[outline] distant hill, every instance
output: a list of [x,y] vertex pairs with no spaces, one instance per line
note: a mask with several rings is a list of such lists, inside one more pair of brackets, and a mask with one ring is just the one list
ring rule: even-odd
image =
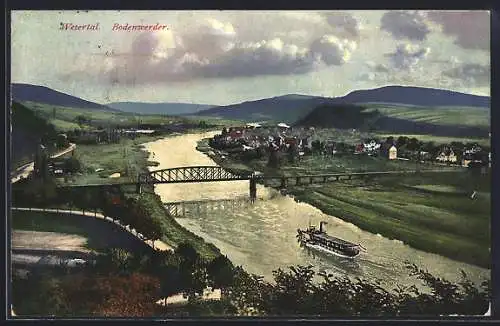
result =
[[447,90],[428,88],[404,86],[387,86],[379,88],[366,90],[356,90],[343,97],[336,98],[339,102],[350,103],[393,103],[420,106],[434,107],[441,106],[450,106],[473,107],[490,108],[490,97],[473,95]]
[[199,112],[199,116],[215,116],[223,118],[251,121],[270,120],[281,121],[292,123],[304,117],[316,107],[322,104],[348,104],[381,103],[407,105],[425,107],[451,106],[464,107],[473,107],[489,109],[490,105],[490,97],[473,95],[446,90],[428,88],[401,86],[388,86],[375,89],[354,91],[343,97],[330,98],[293,94],[230,105],[217,107]]
[[458,137],[477,137],[486,138],[489,134],[489,128],[486,126],[479,126],[444,124],[431,123],[423,121],[417,121],[391,116],[384,115],[378,110],[367,109],[361,105],[345,104],[326,104],[318,106],[307,115],[294,124],[296,126],[330,128],[345,129],[358,129],[362,131],[371,132],[377,131],[385,132],[411,134],[429,134],[437,136]]
[[233,120],[254,121],[272,120],[292,123],[299,119],[311,111],[315,107],[321,104],[332,101],[331,99],[313,96],[290,94],[281,96],[253,101],[249,101],[237,104],[224,106],[220,106],[199,112],[197,115],[202,116],[210,116]]
[[167,102],[161,103],[128,102],[114,102],[106,104],[107,106],[120,111],[124,112],[142,114],[154,114],[177,115],[186,115],[195,114],[200,111],[208,109],[214,107],[214,105],[200,104],[178,103]]
[[82,108],[82,109],[99,110],[112,111],[117,112],[118,110],[108,107],[104,105],[92,102],[57,91],[47,87],[28,84],[14,83],[11,86],[12,101],[25,102],[29,101],[58,106]]

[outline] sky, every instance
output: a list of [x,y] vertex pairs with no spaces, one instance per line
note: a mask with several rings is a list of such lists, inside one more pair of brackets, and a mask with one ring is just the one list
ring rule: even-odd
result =
[[[490,13],[486,11],[355,11],[12,11],[11,32],[11,82],[46,86],[91,101],[103,104],[124,101],[197,103],[223,105],[289,94],[302,94],[332,97],[344,95],[354,90],[375,88],[387,85],[404,85],[439,88],[480,95],[490,96]],[[160,30],[113,30],[114,26],[163,24]],[[84,25],[99,24],[94,30],[83,27],[79,30],[61,29],[62,24]]]

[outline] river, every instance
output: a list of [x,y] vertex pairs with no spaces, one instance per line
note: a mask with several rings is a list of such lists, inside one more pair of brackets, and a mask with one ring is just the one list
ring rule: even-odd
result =
[[[272,271],[292,265],[314,265],[317,270],[324,270],[336,275],[358,276],[370,280],[379,280],[384,287],[392,290],[397,283],[404,286],[421,284],[414,277],[410,277],[404,265],[404,261],[409,261],[437,276],[453,281],[460,280],[460,270],[464,270],[471,280],[478,283],[483,280],[491,278],[490,270],[452,260],[442,256],[414,249],[397,240],[392,240],[362,230],[352,224],[335,217],[324,214],[318,209],[308,204],[295,202],[293,198],[280,195],[276,190],[257,185],[257,200],[253,205],[242,201],[248,197],[249,181],[228,181],[221,182],[178,184],[161,184],[155,186],[155,191],[165,202],[234,199],[239,205],[223,204],[214,207],[210,210],[203,210],[203,214],[189,214],[185,217],[175,218],[179,224],[217,246],[235,265],[241,265],[249,272],[261,275],[268,279],[272,279]],[[159,162],[159,166],[150,169],[154,170],[183,166],[216,165],[208,156],[196,150],[197,142],[201,139],[213,136],[216,132],[188,134],[166,138],[145,144],[145,149],[150,152],[149,159]],[[327,232],[352,242],[361,244],[368,249],[354,260],[333,257],[311,252],[300,247],[296,239],[296,228],[306,228],[309,222],[317,226],[320,220],[328,220]]]

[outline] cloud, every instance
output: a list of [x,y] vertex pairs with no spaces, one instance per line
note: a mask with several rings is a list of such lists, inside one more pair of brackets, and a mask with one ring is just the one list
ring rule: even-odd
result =
[[390,70],[388,66],[386,64],[376,63],[372,61],[367,61],[366,64],[371,71],[371,72],[378,73],[385,73],[390,72]]
[[357,45],[356,42],[347,40],[346,39],[342,40],[333,35],[324,35],[324,36],[316,40],[312,43],[310,48],[313,53],[318,56],[318,58],[328,65],[341,65],[345,63],[350,59],[352,52],[356,49]]
[[359,36],[359,24],[357,20],[351,14],[347,13],[325,13],[324,15],[327,22],[332,29],[331,33],[339,37],[351,39],[357,39]]
[[394,38],[399,40],[406,39],[413,41],[422,41],[426,39],[431,30],[424,14],[420,12],[396,11],[391,11],[384,14],[381,19],[381,29],[390,33]]
[[490,66],[473,63],[468,63],[462,65],[458,67],[452,68],[443,72],[443,76],[462,81],[468,83],[473,84],[478,87],[485,87],[490,85],[491,81],[491,73]]
[[313,70],[317,63],[309,50],[292,44],[286,44],[279,38],[271,39],[273,40],[250,43],[239,44],[211,62],[203,65],[198,65],[190,68],[194,75],[203,78],[214,78],[235,77],[242,76],[246,77],[260,75],[273,75],[302,74]]
[[344,39],[328,34],[314,40],[308,45],[300,46],[290,41],[277,37],[271,39],[246,42],[238,40],[237,31],[231,23],[224,23],[214,19],[208,19],[192,31],[176,33],[173,29],[164,34],[154,33],[141,33],[131,43],[129,52],[106,54],[106,68],[95,65],[66,74],[65,78],[79,76],[83,78],[94,78],[112,84],[121,83],[130,85],[169,82],[182,82],[196,79],[213,78],[248,77],[260,75],[275,75],[304,74],[312,71],[322,65],[337,66],[346,63],[357,46],[355,41]]
[[231,23],[224,23],[212,18],[208,18],[204,23],[193,31],[185,33],[182,33],[181,40],[182,47],[187,51],[202,54],[207,57],[224,52],[232,48],[236,39],[236,31]]
[[443,33],[456,38],[455,43],[465,49],[476,49],[490,51],[490,14],[486,11],[449,12],[439,11],[430,11],[426,13],[428,18],[441,26]]
[[401,44],[397,46],[396,52],[390,53],[385,55],[389,58],[391,63],[394,68],[402,70],[412,69],[417,66],[421,59],[425,59],[430,52],[430,48],[426,47],[421,47],[410,44]]

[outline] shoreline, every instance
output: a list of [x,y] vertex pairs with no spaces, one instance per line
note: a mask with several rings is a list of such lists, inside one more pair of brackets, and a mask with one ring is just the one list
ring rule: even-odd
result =
[[[339,214],[324,205],[322,205],[316,200],[307,194],[302,187],[296,188],[287,189],[286,194],[290,196],[296,201],[306,203],[319,210],[323,213],[330,216],[335,217],[352,224],[364,231],[374,234],[378,234],[390,240],[399,241],[415,249],[434,254],[440,255],[446,258],[460,262],[491,270],[491,264],[486,262],[489,261],[483,257],[476,259],[464,259],[462,255],[450,253],[451,249],[432,250],[437,247],[432,245],[432,241],[429,245],[429,242],[422,243],[420,238],[416,239],[409,236],[399,236],[396,231],[388,231],[386,226],[380,225],[377,226],[369,221],[357,220],[343,214]],[[199,141],[196,150],[206,155],[214,161],[217,165],[233,170],[220,156],[216,149],[209,146],[206,138]],[[243,162],[237,161],[237,164],[246,166],[248,170],[253,171],[251,167]],[[278,189],[278,187],[268,185],[267,187]]]
[[[201,255],[210,259],[222,255],[220,249],[213,244],[206,241],[201,237],[180,225],[167,211],[164,207],[160,196],[156,191],[154,185],[152,191],[149,195],[149,206],[152,206],[151,209],[159,213],[163,216],[162,223],[165,225],[161,240],[167,244],[175,248],[180,243],[185,241],[190,242]],[[146,164],[140,168],[144,172],[155,170],[159,164],[152,155],[153,154],[148,145],[169,138],[180,136],[210,132],[215,130],[188,130],[182,133],[167,135],[163,137],[148,141],[140,144],[140,151],[144,156]],[[153,162],[157,164],[152,165]]]

